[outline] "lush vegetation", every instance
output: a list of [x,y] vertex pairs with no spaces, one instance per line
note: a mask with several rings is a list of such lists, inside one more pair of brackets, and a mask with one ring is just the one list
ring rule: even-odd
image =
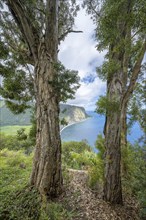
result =
[[[44,219],[57,220],[72,219],[75,214],[73,210],[67,209],[66,205],[56,201],[51,201],[49,202],[44,199],[42,199],[37,191],[29,185],[29,179],[32,167],[33,150],[34,148],[30,136],[25,133],[24,130],[19,130],[16,136],[2,135],[1,142],[0,156],[1,158],[0,166],[1,178],[0,182],[1,186],[0,193],[0,219],[20,219],[46,220]],[[63,173],[65,185],[68,181],[68,177],[67,170],[70,169],[87,170],[89,175],[88,182],[88,186],[94,191],[101,189],[103,185],[103,159],[105,150],[103,137],[101,135],[97,137],[96,148],[98,149],[98,153],[94,153],[93,151],[86,141],[76,142],[66,142],[62,144]],[[141,215],[145,215],[146,198],[145,175],[146,177],[145,156],[145,148],[139,147],[137,143],[133,146],[129,145],[122,151],[122,178],[124,193],[136,197],[139,201],[141,205]]]
[[23,126],[15,125],[13,126],[1,126],[0,128],[0,132],[7,135],[12,135],[10,136],[16,135],[18,130],[23,129],[25,129],[25,132],[28,134],[30,130],[31,126],[31,125],[26,126],[22,125]]
[[22,113],[18,115],[13,114],[6,106],[4,102],[5,101],[0,100],[0,115],[1,113],[0,122],[0,126],[18,125],[20,126],[29,125],[31,124],[30,120],[31,110],[29,109],[26,110],[25,113]]
[[121,149],[127,145],[126,135],[127,133],[127,115],[128,111],[132,117],[132,121],[136,119],[136,120],[140,121],[141,126],[144,127],[142,122],[145,117],[145,111],[143,110],[143,106],[146,100],[144,92],[145,84],[145,61],[144,57],[146,50],[146,34],[145,15],[146,5],[143,0],[112,0],[98,1],[84,0],[83,4],[96,26],[95,32],[97,43],[97,51],[105,51],[104,61],[101,66],[97,68],[98,75],[102,80],[106,81],[107,87],[105,96],[101,96],[97,103],[97,112],[106,116],[106,121],[104,131],[106,152],[104,173],[105,178],[104,185],[104,200],[113,204],[123,204],[122,184],[121,173]]
[[0,219],[6,219],[4,220],[13,219],[17,219],[22,220],[27,219],[38,220],[36,219],[43,220],[51,220],[70,219],[70,212],[65,209],[61,204],[57,203],[45,203],[45,201],[41,202],[40,194],[34,189],[28,185],[29,178],[32,167],[32,160],[33,154],[27,155],[21,150],[17,151],[11,151],[7,149],[4,149],[0,151],[1,162],[0,163],[1,170],[0,168],[1,177],[0,182],[1,186],[0,195]]
[[[31,108],[31,102],[35,102],[33,127],[28,134],[24,129],[20,129],[14,137],[1,134],[1,178],[2,182],[1,197],[1,219],[71,219],[74,214],[73,210],[68,210],[64,204],[56,203],[53,199],[61,195],[63,186],[62,165],[64,173],[64,181],[67,175],[66,171],[70,169],[88,173],[88,185],[93,191],[103,186],[103,197],[105,201],[113,205],[117,204],[124,205],[124,193],[134,196],[139,200],[142,208],[141,215],[145,216],[145,190],[146,162],[145,148],[139,144],[132,146],[127,143],[127,113],[132,116],[129,124],[136,120],[140,122],[142,128],[145,132],[143,103],[145,103],[145,96],[144,92],[145,84],[144,74],[146,67],[143,63],[146,47],[146,36],[145,13],[146,5],[144,0],[111,0],[99,1],[83,0],[81,4],[74,0],[69,1],[49,0],[42,1],[0,0],[0,27],[1,31],[0,46],[0,76],[4,79],[0,89],[0,94],[5,100],[7,107],[17,115],[15,121],[10,111],[5,109],[3,101],[0,105],[1,115],[5,124],[0,119],[0,125],[16,124],[27,124],[28,118],[24,117],[23,113]],[[97,111],[106,116],[104,132],[105,140],[100,136],[97,140],[96,145],[99,154],[93,152],[88,144],[82,141],[78,143],[73,142],[64,143],[61,151],[61,142],[59,126],[59,103],[74,97],[76,91],[79,86],[79,79],[77,71],[66,69],[58,60],[58,47],[67,34],[73,32],[82,32],[73,30],[75,17],[81,5],[86,8],[88,14],[90,14],[96,26],[95,34],[97,41],[97,51],[106,51],[105,59],[102,66],[96,69],[100,78],[106,81],[107,87],[105,96],[100,98],[97,104]],[[31,170],[34,145],[36,145],[33,167]],[[30,185],[28,185],[29,174],[32,169]],[[63,118],[62,124],[67,124]],[[54,201],[48,202],[48,198]]]

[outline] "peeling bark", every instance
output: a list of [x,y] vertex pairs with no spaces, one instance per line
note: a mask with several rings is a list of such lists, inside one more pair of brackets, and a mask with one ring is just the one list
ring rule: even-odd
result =
[[31,177],[31,184],[36,186],[39,190],[41,194],[46,195],[49,197],[55,197],[61,193],[62,180],[61,167],[61,144],[59,126],[59,105],[58,98],[53,86],[49,83],[53,80],[55,74],[54,71],[53,63],[51,63],[50,58],[47,53],[43,43],[40,48],[39,55],[39,60],[35,68],[35,77],[36,103],[37,109],[36,113],[37,121],[37,128],[36,147],[34,159],[33,169]]
[[28,15],[27,10],[25,3],[20,0],[7,0],[8,6],[19,28],[22,33],[24,40],[27,44],[29,48],[33,58],[33,62],[35,67],[35,73],[34,87],[36,102],[36,114],[37,124],[36,147],[32,173],[30,181],[31,185],[35,186],[40,192],[42,196],[52,197],[56,197],[61,193],[62,189],[61,155],[61,143],[59,125],[59,105],[58,92],[55,91],[55,86],[52,85],[56,76],[56,71],[54,65],[57,61],[58,39],[58,0],[46,0],[46,25],[45,23],[46,30],[42,39],[39,35],[39,30],[33,24]]
[[[144,42],[140,51],[138,55],[137,60],[134,66],[132,74],[128,88],[126,90],[126,85],[127,79],[123,76],[125,76],[124,71],[121,64],[121,70],[113,75],[109,81],[107,87],[107,93],[108,97],[111,102],[116,100],[117,104],[117,110],[113,110],[112,112],[108,111],[106,115],[105,132],[105,144],[106,148],[105,161],[105,172],[104,195],[104,200],[109,202],[113,204],[123,204],[122,197],[121,174],[121,147],[126,146],[126,129],[127,131],[126,122],[126,115],[128,102],[132,93],[133,93],[135,86],[140,70],[142,61],[145,53],[146,47],[146,43]],[[122,58],[120,61],[121,56],[116,56],[117,62],[122,62]]]
[[105,173],[104,194],[104,200],[109,202],[113,204],[122,204],[122,197],[121,176],[121,170],[120,166],[121,158],[121,148],[120,150],[121,144],[121,126],[120,105],[120,101],[122,93],[122,83],[119,83],[120,77],[120,73],[117,81],[117,74],[114,74],[116,75],[112,77],[112,79],[108,84],[108,89],[107,93],[110,101],[115,101],[116,98],[117,105],[117,109],[112,112],[111,111],[107,111],[106,121],[105,134],[105,144],[106,148],[105,161]]
[[[127,107],[129,99],[135,88],[136,82],[137,81],[145,51],[146,51],[146,44],[144,41],[142,46],[139,50],[139,54],[137,54],[137,58],[131,74],[130,81],[129,85],[127,85],[128,79],[128,67],[130,59],[131,53],[131,44],[132,46],[131,37],[131,25],[127,19],[124,19],[130,15],[133,6],[132,2],[128,0],[122,5],[121,10],[121,15],[123,15],[117,22],[118,31],[117,38],[114,43],[109,45],[110,46],[109,57],[117,63],[119,64],[119,70],[110,76],[107,85],[107,96],[110,102],[116,100],[118,104],[116,110],[114,109],[111,113],[107,108],[105,127],[104,131],[105,137],[105,145],[106,149],[105,158],[105,171],[104,194],[104,200],[113,204],[123,204],[122,197],[121,174],[121,147],[126,146],[127,142],[126,134],[127,128],[126,123],[126,119]],[[120,44],[120,42],[125,42],[125,45],[116,50]]]

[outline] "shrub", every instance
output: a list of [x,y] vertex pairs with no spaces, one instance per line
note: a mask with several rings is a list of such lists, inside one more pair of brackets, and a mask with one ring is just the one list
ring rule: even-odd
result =
[[[103,159],[101,159],[101,152],[99,151],[97,155],[86,142],[65,142],[67,143],[63,143],[63,156],[62,154],[63,159],[63,163],[66,167],[76,169],[84,169],[88,170],[89,175],[89,179],[88,183],[91,188],[94,189],[98,187],[103,181]],[[101,141],[101,138],[98,140]]]
[[63,204],[52,202],[45,202],[43,206],[41,211],[41,215],[39,220],[69,220],[73,219],[74,214],[73,212],[66,209],[63,205]]
[[78,142],[72,141],[70,142],[64,142],[62,145],[62,158],[64,166],[65,166],[69,168],[77,169],[81,169],[85,166],[88,165],[86,159],[83,154],[84,154],[85,151],[91,152],[92,151],[90,146],[86,143],[84,141]]
[[122,167],[122,181],[124,190],[130,194],[135,195],[139,201],[141,206],[141,216],[145,216],[146,219],[146,180],[145,182],[146,174],[146,148],[141,146],[140,146],[136,143],[137,144],[133,145],[128,144],[127,147],[122,149],[122,157],[123,163],[122,163],[124,167]]
[[11,220],[25,220],[23,219],[32,220],[39,220],[40,215],[41,203],[40,197],[38,192],[34,189],[27,186],[27,187],[24,188],[14,193],[12,192],[5,197],[5,199],[3,199],[3,202],[0,209],[0,219]]
[[98,151],[98,156],[102,161],[104,159],[105,147],[105,139],[104,138],[100,133],[97,137],[97,139],[95,143],[95,146]]
[[20,140],[26,140],[27,138],[27,134],[25,133],[25,129],[23,128],[19,128],[21,129],[17,130],[17,139]]
[[0,140],[0,150],[5,149],[5,148],[9,150],[23,150],[21,149],[25,150],[26,153],[31,153],[33,149],[34,145],[33,146],[33,141],[29,138],[26,139],[26,137],[24,131],[22,131],[21,135],[18,131],[19,135],[15,136],[8,135],[2,134],[1,133]]
[[93,189],[98,190],[102,188],[103,180],[103,161],[98,158],[98,156],[97,155],[95,159],[94,160],[94,164],[93,162],[92,166],[89,167],[89,187]]
[[32,165],[32,155],[27,156],[21,151],[12,151],[5,149],[4,149],[0,151],[0,183],[1,186],[0,191],[0,219],[10,220],[19,219],[38,219],[33,217],[38,215],[37,214],[37,203],[38,203],[37,199],[37,195],[35,191],[25,186],[29,183],[28,182]]
[[19,142],[16,137],[8,135],[2,134],[1,133],[0,140],[0,150],[4,149],[5,148],[6,148],[10,150],[19,150]]

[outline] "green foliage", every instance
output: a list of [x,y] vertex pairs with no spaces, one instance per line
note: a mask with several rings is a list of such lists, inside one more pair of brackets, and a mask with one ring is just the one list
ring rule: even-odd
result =
[[20,189],[21,189],[27,184],[29,177],[31,169],[32,163],[32,154],[28,155],[30,156],[24,154],[22,151],[12,151],[5,149],[4,149],[0,151],[0,177],[1,175],[0,182],[1,187],[0,191],[0,195],[1,197],[0,201],[4,199],[3,198],[10,193],[13,192],[13,193]]
[[[0,5],[0,14],[1,12],[0,23],[1,34],[0,43],[0,60],[2,61],[0,65],[0,74],[3,78],[3,82],[0,86],[0,95],[5,98],[6,106],[12,111],[17,114],[24,112],[30,105],[29,101],[35,101],[34,88],[34,62],[31,49],[24,35],[22,30],[18,24],[17,16],[10,12],[14,11],[8,9],[10,8],[5,6],[6,2],[4,0]],[[42,1],[36,1],[33,0],[29,1],[23,1],[22,6],[23,4],[26,13],[29,20],[30,28],[35,36],[34,39],[37,49],[42,39],[42,33],[46,32],[45,27],[48,25],[45,25],[47,15],[46,4]],[[69,98],[73,98],[76,90],[79,86],[79,78],[76,71],[67,70],[60,62],[57,66],[56,77],[54,82],[47,82],[53,84],[60,100],[65,101]],[[58,43],[65,39],[66,35],[71,32],[74,24],[74,20],[76,15],[79,10],[79,4],[77,4],[76,0],[72,0],[70,1],[61,1],[59,5],[58,21],[59,25],[58,32]]]
[[28,76],[24,70],[19,70],[20,66],[16,63],[11,63],[8,61],[3,64],[3,68],[1,65],[2,72],[1,76],[2,74],[3,79],[3,83],[0,87],[0,94],[5,100],[6,105],[10,110],[16,114],[22,113],[23,112],[28,108],[30,107],[29,102],[30,101],[32,100],[33,94],[32,92],[33,84],[32,80]]
[[59,16],[59,42],[61,38],[61,40],[64,40],[67,35],[67,30],[68,32],[72,30],[74,24],[75,18],[77,15],[77,14],[80,9],[79,5],[77,0],[73,0],[69,1],[60,1]]
[[5,135],[16,136],[17,132],[17,130],[24,128],[27,135],[29,133],[31,126],[30,125],[26,126],[23,126],[15,125],[13,126],[1,126],[0,129],[0,136],[1,134],[1,133]]
[[[0,152],[0,186],[1,184],[0,193],[0,219],[4,219],[8,220],[13,219],[44,220],[58,220],[65,219],[70,220],[74,218],[75,214],[73,210],[69,210],[65,203],[64,204],[48,201],[50,202],[44,201],[42,202],[39,195],[37,191],[27,185],[32,165],[32,160],[33,154],[27,155],[22,151],[14,151],[6,149],[2,149]],[[103,177],[103,159],[105,150],[104,143],[104,138],[100,134],[97,138],[95,147],[99,150],[97,154],[92,151],[90,147],[85,141],[79,142],[69,142],[63,143],[62,149],[63,153],[63,165],[65,169],[65,178],[69,179],[67,175],[66,168],[80,169],[84,169],[88,170],[89,177],[88,182],[89,186],[94,190],[102,191]],[[145,161],[146,157],[145,153],[146,151],[145,147],[139,147],[137,143],[135,146],[127,145],[127,147],[122,149],[122,182],[124,191],[133,195],[136,195],[139,200],[142,208],[146,206],[146,190],[145,180],[146,172]],[[13,144],[12,139],[10,139],[10,143],[6,144],[10,137],[7,140],[7,136],[5,140],[5,148],[7,144],[11,149],[10,144]],[[143,208],[141,214],[143,217],[145,209]]]
[[[113,75],[119,77],[118,74],[122,75],[121,80],[123,77],[123,87],[125,83],[125,92],[129,83],[135,64],[139,57],[139,53],[145,40],[146,31],[145,18],[146,5],[144,0],[134,0],[129,2],[122,0],[107,0],[103,1],[95,0],[84,0],[83,5],[86,9],[88,14],[90,14],[92,19],[96,26],[97,50],[100,51],[106,49],[105,61],[104,61],[102,66],[97,68],[97,72],[99,77],[103,80],[107,81],[108,86],[110,86],[110,80]],[[129,106],[129,110],[128,114],[131,116],[130,125],[135,121],[139,121],[142,126],[142,130],[145,127],[143,122],[145,117],[145,111],[143,111],[143,107],[146,101],[145,93],[146,85],[144,76],[146,71],[146,65],[144,59],[138,74],[139,77],[133,97],[131,96],[132,100]],[[109,112],[106,110],[109,105],[108,100],[103,98],[97,102],[97,112],[104,114]]]
[[74,215],[75,214],[71,211],[68,211],[62,204],[53,202],[49,202],[47,203],[42,206],[41,215],[39,220],[69,220],[73,219]]
[[84,153],[86,151],[91,152],[91,150],[90,146],[86,143],[84,141],[80,142],[70,141],[72,142],[64,142],[62,145],[62,156],[63,164],[68,167],[71,168],[77,169],[81,169],[85,166],[87,166],[87,161],[85,160]]
[[[135,90],[133,94],[129,103],[128,109],[128,113],[130,116],[128,124],[128,127],[131,128],[134,122],[137,121],[138,121],[140,125],[142,130],[143,130],[144,134],[146,134],[146,128],[145,124],[146,120],[146,109],[142,107],[144,107],[145,106],[146,98],[145,92],[146,88],[146,81],[143,76],[140,76],[139,78],[139,82],[137,82]],[[146,71],[146,67],[144,67],[145,72]]]
[[92,189],[96,189],[102,184],[103,180],[103,157],[102,159],[100,155],[102,151],[102,149],[100,153],[100,151],[102,139],[103,138],[99,137],[99,140],[96,142],[99,143],[99,149],[98,147],[99,153],[99,154],[94,153],[91,149],[89,145],[85,142],[67,142],[63,143],[62,149],[62,153],[63,165],[66,167],[76,169],[83,169],[88,170],[89,178],[88,184]]
[[105,150],[105,139],[104,138],[100,133],[97,137],[97,139],[95,145],[95,146],[98,151],[98,156],[102,161],[104,156]]
[[53,82],[48,82],[51,83],[55,88],[57,93],[58,93],[60,100],[61,101],[66,102],[68,98],[69,99],[73,99],[76,91],[79,87],[80,86],[79,82],[80,78],[79,79],[78,72],[76,71],[70,70],[65,68],[61,62],[57,62],[59,63],[54,64],[54,66],[57,72],[57,76]]
[[19,147],[19,142],[16,137],[10,136],[11,135],[0,134],[0,150],[4,149],[5,148],[9,149],[10,150],[20,150]]
[[104,139],[102,136],[103,135],[98,135],[97,138],[95,145],[95,146],[98,151],[98,152],[95,158],[92,160],[92,164],[89,169],[89,186],[93,189],[98,189],[98,190],[100,189],[102,184],[103,184],[104,168],[104,160],[103,162],[105,150]]
[[27,138],[27,133],[26,135],[25,130],[26,129],[22,128],[18,130],[17,131],[17,139],[20,140],[26,140]]
[[0,177],[1,175],[0,182],[1,187],[0,190],[0,219],[11,220],[17,219],[22,220],[26,219],[29,220],[58,220],[65,219],[69,220],[74,218],[74,212],[66,208],[66,204],[57,203],[49,201],[42,202],[39,193],[33,188],[28,185],[28,182],[32,165],[32,160],[33,154],[29,155],[24,154],[24,152],[20,151],[10,151],[6,149],[0,150]]
[[103,80],[109,80],[115,73],[116,72],[118,71],[120,66],[119,65],[115,60],[111,60],[109,61],[105,61],[101,67],[97,67],[97,68],[96,70],[99,77],[100,78]]
[[60,124],[64,126],[68,125],[68,123],[65,118],[63,118],[60,120]]
[[89,170],[88,168],[89,178],[89,183],[88,181],[90,188],[98,190],[97,189],[99,190],[101,186],[103,183],[103,160],[98,157],[98,153],[97,156],[94,152],[94,155],[90,155],[89,159],[88,157],[90,163]]
[[7,135],[1,133],[0,140],[0,150],[5,149],[5,148],[9,150],[25,150],[26,153],[30,153],[33,149],[34,148],[34,144],[32,140],[33,139],[27,138],[26,140],[26,136],[28,136],[24,133],[18,136],[19,137],[15,136]]
[[96,103],[97,108],[96,106],[96,112],[99,114],[104,114],[102,115],[109,114],[113,114],[111,113],[115,112],[119,111],[119,103],[116,99],[116,96],[114,100],[110,100],[107,96],[100,96],[97,102]]
[[14,193],[9,194],[3,201],[0,212],[0,219],[10,220],[14,219],[25,220],[23,219],[32,220],[39,220],[40,215],[41,203],[40,197],[37,191],[34,189],[27,186],[28,187],[23,188],[20,190]]
[[124,190],[129,193],[136,196],[138,199],[140,203],[141,207],[141,214],[142,216],[146,216],[145,214],[146,204],[146,183],[145,179],[146,175],[146,168],[145,164],[146,156],[146,148],[138,145],[138,144],[133,145],[135,146],[127,145],[127,147],[122,149],[122,165],[123,163],[122,171],[122,175],[123,175],[122,179]]

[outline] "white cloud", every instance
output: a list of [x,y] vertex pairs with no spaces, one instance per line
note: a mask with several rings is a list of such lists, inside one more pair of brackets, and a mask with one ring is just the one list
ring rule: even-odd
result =
[[78,105],[84,107],[88,110],[95,110],[95,104],[99,96],[100,95],[104,94],[105,90],[105,83],[104,83],[100,80],[98,78],[94,78],[96,79],[91,83],[87,83],[89,84],[83,82],[81,83],[81,87],[77,90],[76,94],[76,98],[72,100],[68,100],[68,103],[71,104]]
[[[75,70],[78,70],[81,79],[91,74],[95,76],[96,76],[96,69],[95,71],[96,66],[98,66],[102,64],[104,54],[97,51],[95,47],[96,43],[93,37],[95,26],[94,26],[92,21],[88,15],[86,15],[85,10],[81,10],[78,15],[76,19],[75,26],[74,30],[80,30],[84,32],[82,33],[73,33],[69,34],[65,40],[61,45],[60,47],[59,58],[66,67],[67,68]],[[105,86],[103,82],[96,77],[94,81],[90,83],[81,83],[81,86],[76,93],[76,97],[75,100],[68,100],[68,103],[83,106],[88,110],[95,109],[95,103],[97,100],[99,95],[101,95],[104,91]]]

